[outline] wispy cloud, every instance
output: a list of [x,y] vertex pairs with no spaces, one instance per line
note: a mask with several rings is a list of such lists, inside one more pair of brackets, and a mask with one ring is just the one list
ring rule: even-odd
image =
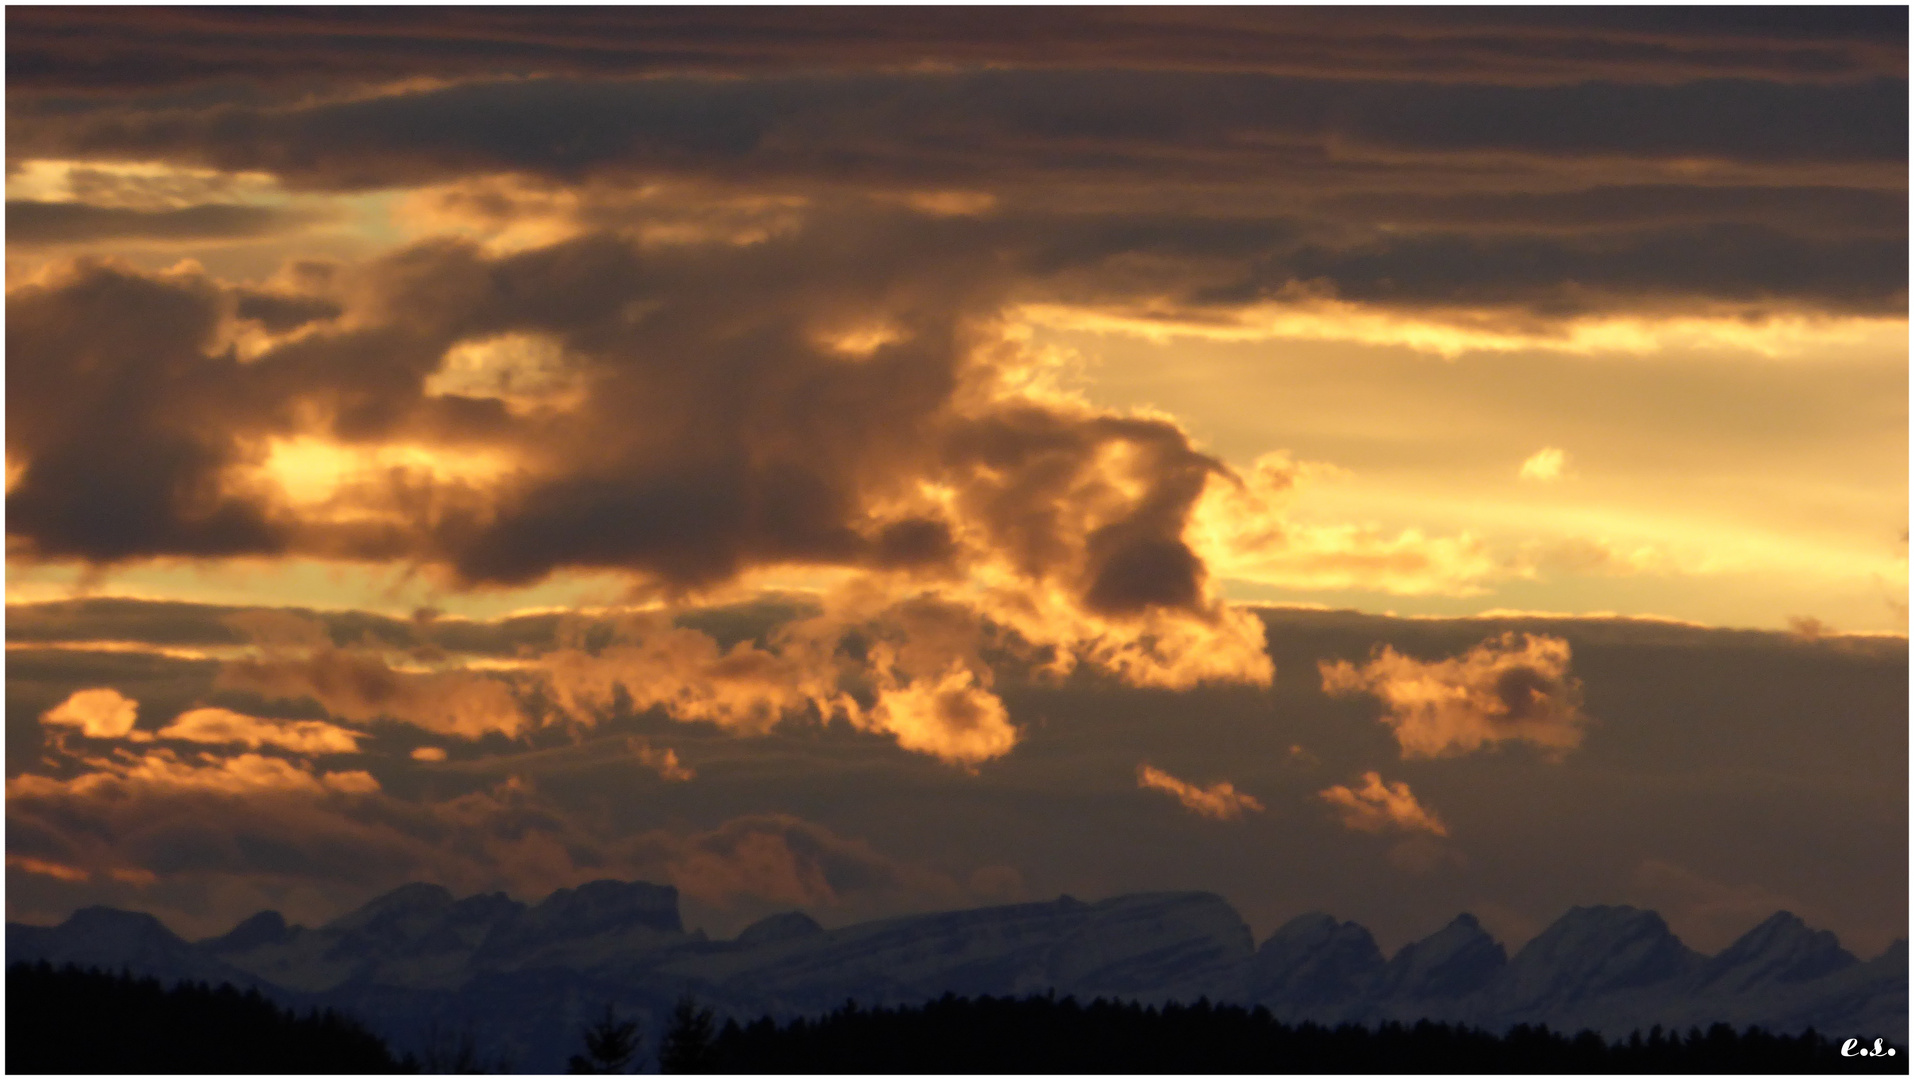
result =
[[1221,821],[1236,820],[1247,812],[1262,812],[1265,808],[1258,799],[1238,791],[1229,781],[1218,781],[1206,787],[1198,787],[1147,764],[1138,767],[1138,785],[1143,788],[1163,791],[1173,796],[1187,809],[1199,815]]
[[1319,798],[1334,808],[1343,825],[1352,830],[1375,833],[1391,832],[1424,833],[1446,838],[1448,830],[1435,814],[1417,800],[1406,782],[1385,783],[1376,771],[1363,773],[1361,786],[1334,785],[1318,793]]
[[1568,457],[1564,451],[1555,447],[1544,447],[1523,461],[1518,471],[1518,475],[1521,479],[1545,483],[1557,481],[1564,477]]

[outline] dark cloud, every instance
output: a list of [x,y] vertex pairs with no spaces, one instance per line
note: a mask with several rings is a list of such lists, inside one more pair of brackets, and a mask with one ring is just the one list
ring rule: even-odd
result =
[[214,204],[165,209],[142,209],[90,205],[85,203],[9,200],[6,205],[7,243],[29,245],[84,244],[105,241],[193,241],[254,239],[298,229],[312,220],[309,214],[258,206]]
[[226,491],[221,473],[242,460],[241,438],[257,422],[247,372],[233,353],[214,349],[225,302],[217,285],[197,275],[149,276],[107,263],[82,262],[57,281],[24,286],[8,292],[7,447],[10,459],[29,463],[7,496],[10,537],[26,539],[35,555],[110,560],[153,554],[213,556],[282,551],[286,537],[256,500]]
[[5,635],[10,643],[47,642],[123,641],[162,645],[235,644],[244,642],[244,635],[224,620],[235,609],[209,604],[104,597],[7,606]]
[[1418,156],[1670,160],[1716,159],[1770,166],[1836,163],[1890,165],[1907,157],[1907,84],[1894,78],[1824,86],[1737,80],[1655,85],[1591,82],[1543,88],[1304,79],[1248,74],[992,71],[785,77],[741,81],[681,78],[605,82],[554,78],[471,83],[294,106],[223,105],[204,109],[111,110],[79,116],[20,107],[9,122],[9,153],[47,157],[138,156],[230,170],[264,170],[299,188],[355,190],[446,181],[473,174],[512,172],[573,181],[601,173],[790,185],[847,184],[885,187],[1034,181],[1245,183],[1324,158],[1383,162]]
[[337,303],[323,297],[305,296],[260,290],[241,289],[237,292],[236,315],[240,318],[256,321],[268,331],[282,333],[315,322],[336,318],[343,311]]
[[1271,71],[1347,77],[1481,79],[1523,83],[1630,77],[1656,81],[1731,76],[1808,80],[1905,73],[1906,24],[1886,9],[1716,8],[1693,12],[1654,11],[1368,8],[1183,8],[1046,9],[1027,8],[861,11],[822,9],[610,9],[526,12],[505,7],[428,13],[399,9],[285,10],[28,8],[8,15],[8,84],[11,92],[146,92],[241,80],[292,88],[311,83],[391,80],[425,73],[445,77],[557,73],[641,75],[688,71],[736,75],[865,67],[1010,66]]
[[[965,321],[987,312],[1003,287],[985,274],[988,250],[914,267],[916,254],[962,227],[897,215],[895,237],[870,222],[826,221],[800,235],[748,247],[647,252],[602,235],[491,261],[460,245],[422,245],[381,262],[367,276],[382,322],[303,337],[244,364],[214,349],[221,295],[203,278],[150,278],[99,263],[15,295],[11,321],[10,440],[25,470],[10,498],[12,530],[36,555],[110,561],[141,554],[305,551],[362,558],[413,556],[451,567],[466,582],[529,583],[560,567],[632,569],[677,589],[718,585],[757,565],[795,564],[948,567],[1003,553],[1026,575],[1060,578],[1106,613],[1197,605],[1202,569],[1178,537],[1213,460],[1196,453],[1173,423],[1103,416],[1026,399],[959,410],[958,392],[986,393],[995,374],[971,356],[980,341]],[[489,491],[387,477],[362,497],[393,522],[380,527],[299,520],[266,489],[236,487],[232,471],[250,463],[245,436],[292,435],[301,409],[328,417],[326,434],[349,443],[413,437],[448,446],[495,445],[529,467]],[[510,417],[497,400],[426,395],[423,384],[455,342],[517,332],[551,335],[594,393],[563,420]],[[981,551],[959,546],[944,510],[911,502],[923,480],[958,484],[989,541]],[[888,324],[897,338],[863,357],[844,357],[821,339],[835,313]],[[153,306],[163,332],[126,336],[103,319],[104,304]],[[1141,491],[1130,497],[1102,476],[1104,455],[1128,447]],[[77,386],[75,352],[102,375]],[[109,508],[93,500],[102,489],[126,492]]]
[[1906,241],[1900,237],[1829,239],[1794,236],[1760,225],[1722,224],[1599,235],[1575,240],[1440,233],[1394,237],[1343,248],[1309,245],[1269,259],[1257,268],[1254,280],[1213,290],[1198,299],[1222,304],[1271,297],[1298,281],[1322,282],[1339,298],[1381,305],[1517,306],[1544,315],[1571,315],[1610,305],[1594,297],[1628,297],[1641,305],[1671,308],[1699,301],[1753,304],[1791,302],[1825,310],[1887,315],[1906,308]]
[[[285,643],[260,632],[265,620],[317,628],[324,637],[305,639],[304,643],[348,647],[363,646],[393,650],[434,649],[442,653],[502,657],[552,649],[565,640],[602,648],[616,632],[617,616],[572,612],[517,615],[489,621],[454,617],[424,610],[408,620],[367,611],[238,606],[112,597],[11,604],[6,609],[6,639],[16,647],[112,642],[164,647],[209,647]],[[694,608],[679,614],[678,623],[706,633],[726,647],[739,642],[763,638],[777,625],[818,614],[812,597],[767,595],[742,603]],[[50,660],[73,655],[72,649],[38,649],[32,655]],[[119,653],[127,662],[152,663],[154,653]],[[90,651],[89,656],[115,655]]]
[[[627,235],[599,232],[501,257],[452,241],[429,241],[331,277],[322,293],[231,290],[191,270],[152,276],[110,263],[83,262],[9,294],[8,449],[20,474],[8,497],[10,535],[26,555],[106,563],[156,555],[304,554],[361,560],[412,559],[450,570],[461,583],[533,583],[557,568],[632,570],[671,590],[711,588],[754,568],[788,564],[899,568],[930,577],[1001,556],[1029,579],[1061,581],[1098,614],[1200,608],[1206,570],[1180,537],[1197,496],[1221,468],[1169,420],[1127,418],[991,389],[1029,362],[992,341],[988,321],[1006,304],[1027,299],[1182,310],[1193,317],[1303,292],[1401,309],[1471,309],[1534,321],[1616,310],[1719,306],[1891,313],[1905,306],[1905,239],[1883,235],[1797,235],[1761,225],[1722,223],[1563,234],[1420,231],[1344,234],[1291,219],[1002,212],[982,218],[941,217],[854,201],[826,201],[760,242],[651,245]],[[369,448],[395,441],[502,457],[497,475],[461,477],[405,468],[366,471],[335,495],[358,514],[291,505],[259,471],[269,440],[309,435]],[[482,392],[429,391],[450,349],[526,334],[551,344],[556,375],[590,391],[567,408],[521,407]],[[232,318],[279,330],[318,326],[245,361],[223,342]],[[847,353],[833,335],[882,327],[869,351]],[[923,483],[950,487],[951,505],[925,501]]]
[[1590,232],[1758,222],[1789,233],[1828,236],[1906,237],[1908,216],[1907,199],[1895,192],[1842,187],[1709,186],[1672,184],[1605,185],[1564,191],[1496,191],[1431,194],[1408,191],[1377,191],[1331,196],[1313,207],[1324,215],[1358,224],[1385,223],[1394,228],[1480,230],[1504,233]]

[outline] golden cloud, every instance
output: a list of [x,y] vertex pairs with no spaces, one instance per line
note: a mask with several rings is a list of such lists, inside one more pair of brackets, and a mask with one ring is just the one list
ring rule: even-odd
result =
[[1221,821],[1236,820],[1246,812],[1262,812],[1265,808],[1256,798],[1237,791],[1229,781],[1218,781],[1205,788],[1199,788],[1147,764],[1140,764],[1138,771],[1139,787],[1164,791],[1172,795],[1186,808],[1199,815]]
[[98,689],[77,689],[63,701],[40,715],[40,724],[49,724],[55,728],[74,728],[90,739],[133,739],[141,742],[152,737],[143,731],[134,731],[134,724],[140,720],[140,703],[109,687]]
[[659,749],[653,747],[644,739],[632,738],[627,742],[638,762],[655,771],[664,780],[674,782],[688,781],[695,778],[695,771],[682,765],[675,751],[669,748]]
[[1385,783],[1376,771],[1363,773],[1361,788],[1344,785],[1334,785],[1318,793],[1318,798],[1334,807],[1343,825],[1352,830],[1375,833],[1391,832],[1426,833],[1440,837],[1449,835],[1446,826],[1429,810],[1417,801],[1406,782]]
[[814,672],[786,653],[766,651],[746,641],[722,651],[715,640],[701,631],[674,626],[661,614],[638,614],[621,619],[618,642],[593,653],[579,646],[544,653],[536,662],[559,710],[574,721],[589,724],[612,705],[621,689],[637,710],[659,707],[676,720],[710,722],[741,734],[763,734],[785,717],[817,702],[827,716],[837,696],[827,673]]
[[135,731],[138,703],[109,688],[97,688],[74,692],[60,704],[42,714],[40,718],[44,725],[74,729],[89,738],[142,740],[151,736]]
[[921,679],[903,687],[887,687],[880,690],[875,708],[855,721],[866,727],[891,734],[904,749],[933,755],[952,764],[973,765],[1008,753],[1018,740],[1017,729],[1010,723],[1006,708],[996,694],[977,684],[975,674],[961,667],[954,667],[934,682]]
[[1581,711],[1580,682],[1568,674],[1571,647],[1564,639],[1543,635],[1505,633],[1480,644],[1459,657],[1436,661],[1419,661],[1384,646],[1360,669],[1347,661],[1319,662],[1323,692],[1333,696],[1372,694],[1386,704],[1381,720],[1393,729],[1404,758],[1453,756],[1511,741],[1533,744],[1550,760],[1558,760],[1580,745],[1589,718]]
[[223,759],[204,754],[191,761],[163,747],[138,755],[119,750],[114,756],[85,759],[93,770],[65,780],[30,774],[15,777],[6,783],[9,800],[16,795],[42,797],[67,793],[84,797],[142,792],[169,794],[200,792],[227,795],[286,794],[317,796],[332,792],[363,794],[379,790],[377,780],[364,771],[318,773],[308,766],[250,752]]
[[212,744],[240,744],[254,749],[271,746],[307,754],[345,754],[357,752],[360,734],[322,721],[301,721],[261,718],[221,708],[197,708],[181,714],[157,735],[161,738]]

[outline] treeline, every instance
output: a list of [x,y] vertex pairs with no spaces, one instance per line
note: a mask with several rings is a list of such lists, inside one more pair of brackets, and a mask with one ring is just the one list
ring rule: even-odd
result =
[[157,980],[67,967],[56,970],[45,962],[10,966],[7,971],[5,1069],[9,1074],[84,1073],[388,1073],[417,1070],[416,1062],[394,1058],[384,1043],[350,1019],[330,1010],[299,1017],[251,990],[186,983],[164,988]]
[[1754,1028],[1738,1033],[1725,1024],[1683,1034],[1655,1029],[1612,1044],[1591,1031],[1571,1036],[1542,1027],[1520,1026],[1501,1036],[1477,1029],[1427,1022],[1361,1027],[1281,1024],[1265,1009],[1210,1005],[1149,1007],[1100,1000],[1084,1005],[1073,1000],[947,997],[920,1007],[867,1009],[850,1004],[821,1019],[778,1025],[767,1019],[713,1030],[708,1012],[693,1018],[682,1007],[666,1040],[665,1071],[717,1073],[1231,1073],[1907,1073],[1905,1048],[1892,1057],[1841,1057],[1840,1045],[1811,1031],[1797,1036],[1774,1035]]

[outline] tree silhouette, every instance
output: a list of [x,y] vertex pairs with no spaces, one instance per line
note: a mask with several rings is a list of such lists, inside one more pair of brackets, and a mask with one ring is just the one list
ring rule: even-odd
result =
[[715,1034],[714,1015],[708,1007],[700,1009],[689,996],[679,1000],[673,1012],[670,1025],[661,1046],[660,1065],[662,1071],[673,1073],[691,1073],[707,1071]]
[[416,1066],[393,1056],[383,1042],[348,1017],[329,1010],[298,1014],[264,997],[258,990],[184,982],[166,988],[158,980],[68,966],[57,970],[45,963],[12,966],[7,969],[5,1067],[8,1073],[156,1074],[391,1073]]
[[905,1008],[846,1006],[819,1019],[794,1019],[781,1026],[767,1017],[742,1026],[729,1021],[715,1037],[698,1033],[690,1003],[681,1003],[673,1031],[684,1030],[686,1048],[708,1039],[697,1054],[666,1055],[665,1070],[738,1074],[992,1074],[1015,1073],[1183,1074],[1674,1073],[1905,1073],[1905,1047],[1894,1057],[1841,1057],[1835,1043],[1811,1030],[1797,1035],[1774,1034],[1751,1027],[1739,1033],[1724,1023],[1683,1033],[1656,1031],[1611,1042],[1590,1030],[1572,1034],[1521,1024],[1504,1033],[1428,1021],[1363,1025],[1284,1024],[1264,1009],[1209,1003],[1148,1005],[1099,999],[1085,1005],[1071,998],[964,998],[949,995],[921,1006]]
[[581,1031],[588,1055],[573,1055],[569,1060],[568,1072],[574,1074],[615,1074],[628,1072],[640,1045],[637,1021],[618,1021],[611,1004],[607,1003],[602,1018]]

